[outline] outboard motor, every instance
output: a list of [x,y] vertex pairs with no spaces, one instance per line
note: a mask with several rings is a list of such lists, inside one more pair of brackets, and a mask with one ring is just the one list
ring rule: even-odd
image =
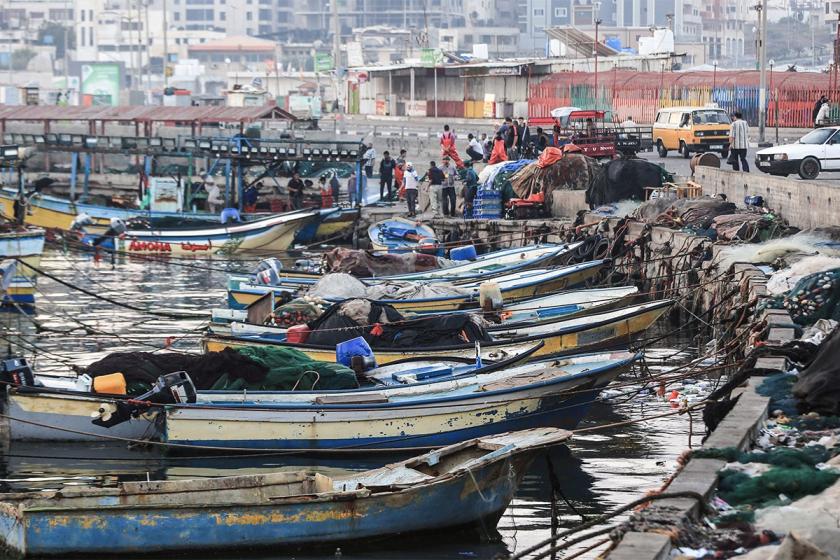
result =
[[93,241],[93,246],[96,247],[107,241],[120,236],[126,231],[126,225],[124,221],[118,218],[111,218],[109,227],[104,234],[100,236]]
[[275,285],[279,283],[283,267],[282,261],[276,258],[272,257],[260,261],[256,267],[255,276],[255,282],[266,285]]
[[91,413],[92,421],[96,426],[111,427],[137,417],[155,405],[190,403],[196,403],[196,389],[189,375],[183,371],[179,371],[160,376],[149,392],[132,399],[114,401],[102,404],[97,412]]
[[33,371],[24,358],[14,358],[10,357],[0,361],[0,374],[2,374],[2,380],[15,386],[27,386],[31,387],[36,385]]

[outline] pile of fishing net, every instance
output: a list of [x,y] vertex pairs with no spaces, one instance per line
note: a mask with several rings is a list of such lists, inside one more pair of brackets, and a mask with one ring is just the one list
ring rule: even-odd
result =
[[187,371],[197,390],[307,390],[317,387],[321,389],[350,389],[358,386],[354,372],[347,368],[331,363],[315,361],[303,353],[290,348],[278,347],[248,347],[239,349],[226,349],[220,352],[208,352],[202,355],[167,352],[156,353],[146,352],[113,353],[79,371],[93,377],[121,372],[126,379],[128,395],[139,395],[147,392],[161,375],[178,371]]
[[372,348],[399,348],[412,349],[458,345],[476,341],[487,341],[491,340],[480,319],[469,313],[434,314],[418,319],[407,319],[390,305],[363,299],[356,299],[335,304],[315,321],[309,323],[310,332],[306,340],[307,344],[331,346],[362,336]]
[[425,271],[452,266],[455,262],[444,258],[420,253],[384,254],[375,254],[371,252],[344,248],[336,248],[323,254],[325,269],[329,272],[343,272],[359,277],[374,277]]
[[768,308],[783,309],[788,310],[795,323],[802,325],[810,325],[820,319],[827,319],[840,320],[840,275],[840,268],[835,268],[802,277],[786,294],[776,296],[767,300],[765,304]]
[[[834,269],[840,269],[840,258],[822,255],[815,255],[802,258],[789,266],[773,273],[768,280],[767,285],[768,293],[772,295],[781,295],[793,289],[798,282],[807,276],[821,272]],[[787,255],[784,260],[788,260],[791,258]]]
[[325,275],[309,288],[307,295],[317,298],[337,300],[355,298],[365,298],[375,300],[393,300],[426,299],[471,295],[473,290],[457,286],[447,282],[433,282],[384,280],[363,282],[353,276],[343,273],[333,273]]
[[698,199],[670,199],[661,197],[656,199],[647,201],[637,209],[634,215],[638,220],[654,225],[659,225],[674,228],[689,228],[697,232],[704,232],[710,229],[714,219],[718,216],[731,214],[736,212],[736,204],[717,198],[706,197]]
[[265,323],[275,326],[287,327],[307,323],[316,319],[321,316],[331,303],[321,298],[307,295],[277,306]]
[[840,479],[840,471],[826,470],[817,467],[831,458],[831,452],[822,446],[814,445],[796,449],[784,447],[774,448],[767,452],[741,452],[734,448],[698,450],[693,457],[721,459],[730,462],[719,474],[718,495],[731,506],[738,508],[749,517],[756,509],[780,503],[781,494],[793,500],[809,495],[820,493]]
[[571,153],[562,154],[562,157],[551,157],[549,150],[557,150],[550,147],[544,151],[538,160],[529,163],[518,170],[510,176],[509,180],[516,197],[526,199],[541,192],[548,201],[555,190],[586,190],[597,176],[601,174],[601,169],[595,160],[581,154]]

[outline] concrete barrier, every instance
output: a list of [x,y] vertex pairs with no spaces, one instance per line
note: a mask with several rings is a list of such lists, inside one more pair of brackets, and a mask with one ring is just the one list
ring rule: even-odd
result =
[[727,199],[743,207],[745,196],[758,195],[763,196],[766,206],[778,212],[793,226],[803,229],[837,225],[840,221],[840,188],[824,182],[798,180],[776,177],[761,173],[743,173],[706,167],[698,167],[695,172],[695,180],[701,184],[705,194],[712,195],[718,193],[727,195]]

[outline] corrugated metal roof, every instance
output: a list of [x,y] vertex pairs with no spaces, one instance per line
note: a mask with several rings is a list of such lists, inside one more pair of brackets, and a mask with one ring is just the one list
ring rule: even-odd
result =
[[18,106],[14,105],[0,105],[0,120],[27,121],[42,121],[46,120],[65,121],[127,121],[150,122],[171,121],[194,122],[244,122],[265,119],[283,119],[294,120],[294,116],[277,106],[243,107],[194,106],[184,107],[144,106],[94,107],[41,105]]

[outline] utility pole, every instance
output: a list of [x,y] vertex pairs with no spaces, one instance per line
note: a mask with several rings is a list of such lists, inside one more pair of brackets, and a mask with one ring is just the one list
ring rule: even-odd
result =
[[146,66],[145,70],[146,74],[146,80],[147,90],[151,91],[151,66],[149,34],[149,0],[143,0],[144,12],[144,21],[143,25],[144,27],[145,43],[144,47],[146,54]]
[[168,40],[168,13],[167,0],[163,0],[162,9],[163,7],[163,59],[164,87],[168,87],[168,65],[169,61]]
[[594,63],[594,108],[598,109],[598,53],[599,31],[599,27],[602,21],[600,18],[595,20],[595,40],[593,45]]
[[341,31],[338,12],[338,0],[330,0],[331,9],[333,40],[332,51],[334,67],[337,69],[340,64],[340,37]]
[[[70,26],[73,21],[69,14],[70,10],[69,5],[69,0],[65,0],[64,5],[64,23],[65,25],[63,29],[63,65],[65,84],[65,101],[69,106],[70,102],[67,98],[67,96],[70,90],[69,77],[69,71],[68,67],[69,55],[68,56]],[[11,57],[8,62],[11,64]]]
[[761,0],[761,4],[755,7],[759,12],[760,27],[759,38],[759,68],[760,72],[759,101],[759,146],[765,143],[765,129],[767,114],[767,52],[766,45],[767,23],[767,0]]

